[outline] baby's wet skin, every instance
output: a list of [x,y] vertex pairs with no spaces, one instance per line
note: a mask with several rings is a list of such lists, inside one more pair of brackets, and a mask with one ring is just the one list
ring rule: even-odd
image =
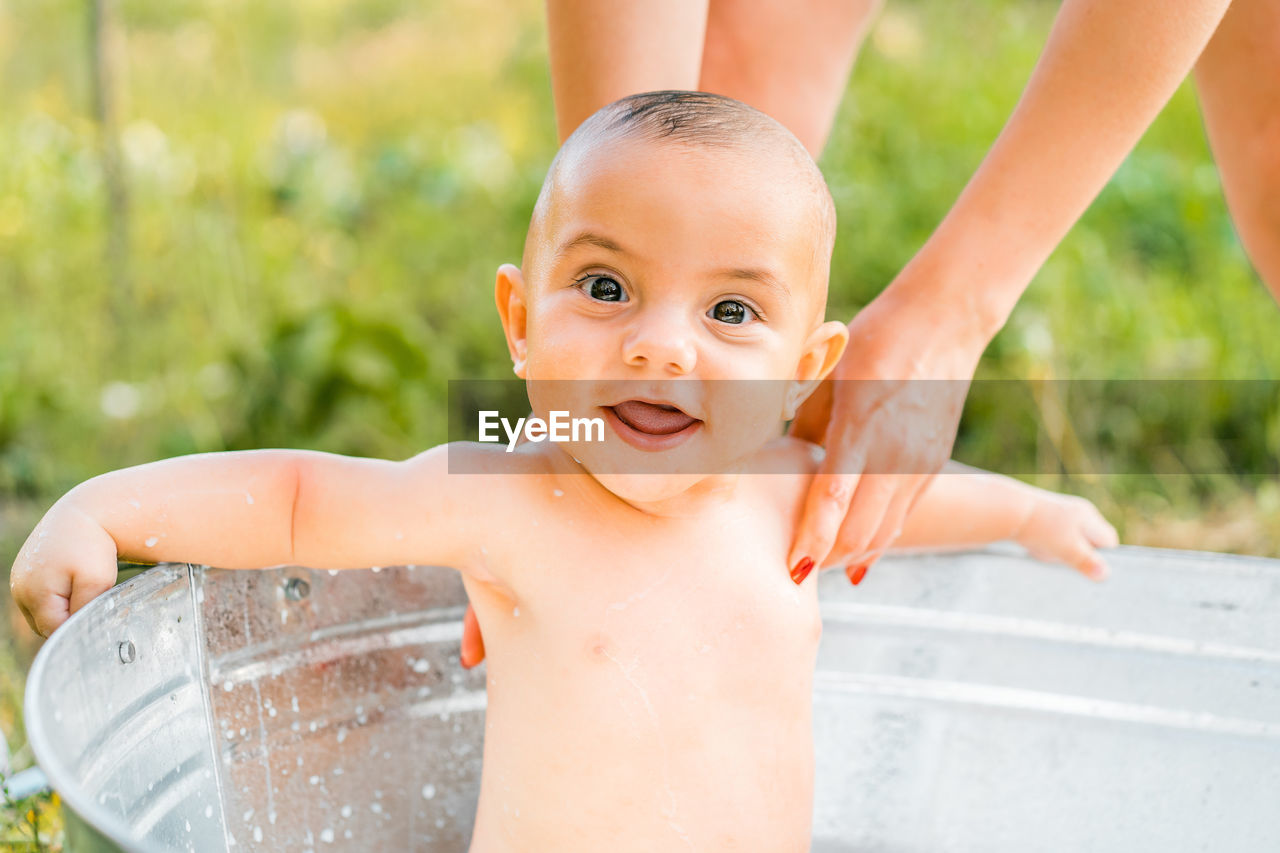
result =
[[[517,578],[510,590],[466,581],[488,644],[489,718],[481,798],[472,850],[806,849],[812,798],[811,679],[821,628],[814,580],[797,587],[783,571],[792,511],[779,511],[779,494],[792,492],[798,508],[802,477],[759,476],[760,484],[739,483],[731,498],[707,503],[700,514],[655,520],[616,498],[601,505],[598,484],[550,475],[520,477],[514,485],[528,509],[484,555],[496,575]],[[572,803],[573,833],[566,837],[565,804]]]

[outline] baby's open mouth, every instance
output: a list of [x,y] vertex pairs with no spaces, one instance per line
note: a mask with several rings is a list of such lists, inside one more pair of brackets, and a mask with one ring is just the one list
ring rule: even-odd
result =
[[609,407],[621,422],[638,432],[653,435],[670,435],[686,429],[699,421],[685,413],[675,406],[651,403],[637,400],[629,400]]

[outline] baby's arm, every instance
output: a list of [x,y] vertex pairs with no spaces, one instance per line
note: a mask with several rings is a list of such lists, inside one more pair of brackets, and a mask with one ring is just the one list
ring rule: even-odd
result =
[[1010,478],[951,462],[938,477],[934,478],[904,522],[902,535],[896,542],[895,547],[964,546],[1003,540],[1018,541],[1036,558],[1066,563],[1096,581],[1106,578],[1106,567],[1096,549],[1116,546],[1118,539],[1116,532],[1088,499],[1045,491]]
[[269,450],[195,455],[161,461],[105,474],[81,484],[60,499],[37,526],[20,551],[10,576],[14,597],[34,630],[46,636],[72,613],[115,583],[117,557],[144,562],[184,561],[237,569],[292,564],[321,568],[347,568],[415,562],[468,567],[479,526],[465,508],[491,505],[494,478],[485,476],[448,477],[447,446],[440,446],[402,463],[305,451]]

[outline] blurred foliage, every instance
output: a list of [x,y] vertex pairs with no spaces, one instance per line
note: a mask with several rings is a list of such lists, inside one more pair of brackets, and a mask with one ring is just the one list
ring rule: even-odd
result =
[[[0,793],[0,847],[13,853],[57,853],[63,849],[62,823],[58,795],[52,792],[41,792],[15,801]],[[4,774],[0,772],[0,789],[5,781]]]
[[[492,1],[312,0],[292,3],[120,0],[114,32],[118,138],[129,196],[128,293],[110,292],[101,130],[91,119],[86,4],[69,0],[10,0],[0,13],[0,341],[0,495],[41,502],[100,471],[182,452],[283,445],[402,458],[445,439],[447,380],[508,377],[509,361],[490,295],[496,266],[520,257],[526,221],[556,144],[541,3]],[[1265,379],[1280,365],[1280,313],[1247,264],[1227,216],[1190,85],[1183,88],[1037,278],[983,361],[980,376],[1039,379]],[[1039,0],[892,0],[863,48],[823,163],[841,216],[829,316],[848,317],[882,288],[927,237],[980,161],[1015,102],[1044,42],[1057,5]],[[1279,414],[1264,401],[1242,409],[1210,402],[1161,414],[1074,421],[1072,399],[1035,399],[1038,428],[980,400],[969,408],[958,446],[961,456],[1037,460],[1037,471],[1148,471],[1145,461],[1122,458],[1072,459],[1071,431],[1124,438],[1124,446],[1185,441],[1210,461],[1226,435],[1276,445]],[[1102,500],[1172,505],[1239,488],[1240,478],[1145,477],[1067,482],[1049,475],[1047,484],[1087,491]]]

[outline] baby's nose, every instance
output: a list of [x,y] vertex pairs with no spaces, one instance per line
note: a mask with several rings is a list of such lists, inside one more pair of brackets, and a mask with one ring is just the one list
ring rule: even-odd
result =
[[655,312],[647,317],[642,317],[628,330],[623,343],[622,356],[627,366],[654,367],[678,375],[685,375],[692,372],[696,364],[697,354],[693,332],[686,321],[676,316],[674,311]]

